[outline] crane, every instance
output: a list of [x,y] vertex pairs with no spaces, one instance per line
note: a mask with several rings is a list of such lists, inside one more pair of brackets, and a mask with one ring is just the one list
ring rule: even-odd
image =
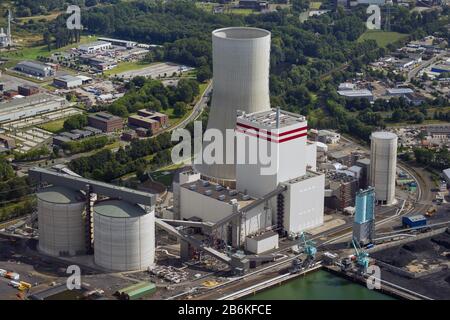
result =
[[369,265],[369,254],[361,248],[358,242],[353,239],[352,238],[352,243],[355,250],[356,260],[357,258],[357,264],[363,273],[365,273]]
[[302,244],[304,248],[304,252],[306,253],[308,259],[313,261],[317,252],[317,248],[315,247],[315,243],[311,240],[309,240],[304,232],[303,231],[300,235],[299,239]]

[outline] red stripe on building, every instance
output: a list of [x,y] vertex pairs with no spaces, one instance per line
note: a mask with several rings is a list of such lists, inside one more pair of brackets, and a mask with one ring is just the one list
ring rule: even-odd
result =
[[290,134],[304,130],[308,130],[307,126],[290,130],[279,134],[269,131],[268,131],[258,128],[245,124],[244,124],[237,122],[237,126],[239,126],[248,129],[254,130],[257,132],[263,131],[268,133],[266,134],[268,135],[278,137],[284,136]]
[[298,138],[303,137],[307,135],[307,132],[304,132],[300,134],[288,137],[283,139],[277,140],[274,139],[269,137],[263,136],[257,133],[250,132],[247,130],[239,129],[237,129],[235,130],[241,133],[247,134],[247,135],[259,138],[266,140],[270,142],[278,143],[282,143],[288,141]]

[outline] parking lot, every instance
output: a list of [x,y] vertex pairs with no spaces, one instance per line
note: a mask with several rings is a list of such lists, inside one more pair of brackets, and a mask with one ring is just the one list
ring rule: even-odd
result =
[[154,78],[161,77],[170,77],[173,73],[186,72],[193,69],[187,67],[176,64],[170,63],[159,63],[144,68],[139,70],[127,71],[117,74],[117,77],[126,79],[130,79],[139,76],[150,77]]

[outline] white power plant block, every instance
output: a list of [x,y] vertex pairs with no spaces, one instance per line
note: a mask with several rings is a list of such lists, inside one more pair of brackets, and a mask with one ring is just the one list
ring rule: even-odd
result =
[[384,205],[390,205],[395,203],[395,183],[396,175],[397,153],[397,141],[398,139],[396,134],[389,132],[374,132],[371,136],[371,152],[370,175],[370,185],[374,187],[375,191],[375,198],[378,203]]

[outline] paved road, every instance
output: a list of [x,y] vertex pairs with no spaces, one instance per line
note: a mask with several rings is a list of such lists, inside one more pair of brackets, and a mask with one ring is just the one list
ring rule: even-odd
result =
[[428,67],[432,64],[439,59],[443,57],[447,54],[447,52],[443,52],[439,54],[428,60],[423,62],[418,66],[409,71],[407,77],[407,81],[405,82],[411,82],[411,79],[415,77],[418,73],[421,70]]

